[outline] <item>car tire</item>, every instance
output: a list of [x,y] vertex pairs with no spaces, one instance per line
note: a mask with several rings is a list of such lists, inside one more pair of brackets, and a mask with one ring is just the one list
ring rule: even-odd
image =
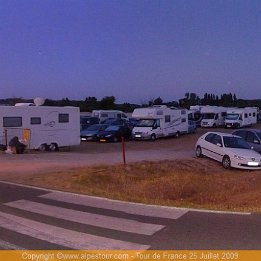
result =
[[48,148],[47,144],[41,144],[38,149],[39,151],[44,152],[48,150]]
[[156,135],[154,134],[152,134],[150,138],[151,141],[155,141],[156,139]]
[[227,155],[225,155],[222,160],[222,166],[226,169],[230,169],[231,167],[231,161],[229,156]]
[[58,151],[58,145],[55,143],[51,143],[49,147],[49,150],[55,152],[53,151]]
[[202,150],[200,146],[197,146],[196,151],[196,157],[200,158],[204,155],[202,155]]

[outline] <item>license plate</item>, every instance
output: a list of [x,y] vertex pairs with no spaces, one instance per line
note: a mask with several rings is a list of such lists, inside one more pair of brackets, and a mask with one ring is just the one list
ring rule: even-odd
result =
[[251,166],[258,166],[260,164],[257,162],[248,162],[248,165]]

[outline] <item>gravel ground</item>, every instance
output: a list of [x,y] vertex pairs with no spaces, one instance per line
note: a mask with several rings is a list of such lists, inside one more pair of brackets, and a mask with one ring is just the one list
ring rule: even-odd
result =
[[[14,175],[23,175],[35,173],[43,173],[50,172],[57,170],[101,164],[109,164],[122,163],[122,143],[108,143],[84,142],[78,146],[72,147],[68,150],[63,149],[59,152],[42,152],[32,151],[28,154],[12,155],[3,153],[0,157],[0,162],[1,166],[0,171],[0,179],[4,179],[6,180],[10,177],[13,181]],[[152,161],[170,159],[192,159],[194,156],[194,146],[199,136],[209,130],[199,128],[196,134],[183,135],[178,138],[169,138],[157,140],[155,142],[147,141],[128,141],[125,143],[126,149],[126,162],[136,162],[145,160]],[[229,130],[222,130],[223,131],[231,131]]]

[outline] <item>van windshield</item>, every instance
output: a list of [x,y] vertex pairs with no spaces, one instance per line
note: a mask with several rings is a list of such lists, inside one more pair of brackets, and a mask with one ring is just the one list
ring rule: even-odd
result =
[[203,119],[214,119],[215,115],[215,113],[204,113],[203,115]]
[[140,119],[136,125],[136,127],[153,127],[155,122],[155,120],[153,119],[141,119],[141,121]]
[[239,114],[227,114],[226,119],[229,120],[237,120],[239,118]]

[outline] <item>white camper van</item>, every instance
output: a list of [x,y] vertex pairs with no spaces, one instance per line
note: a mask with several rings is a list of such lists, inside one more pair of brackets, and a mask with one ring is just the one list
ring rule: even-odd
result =
[[186,133],[188,132],[188,115],[186,109],[181,109],[169,108],[164,105],[155,106],[146,108],[138,108],[133,111],[132,118],[140,119],[135,126],[132,131],[132,135],[133,139],[147,139],[154,140],[161,137],[172,136],[179,136],[179,134]]
[[227,110],[227,115],[225,121],[225,127],[230,128],[238,128],[246,126],[249,126],[257,123],[257,108],[255,107],[247,107],[245,108],[236,108]]
[[123,119],[127,120],[128,119],[124,112],[123,112],[119,110],[93,110],[92,113],[92,117],[96,117],[99,118],[100,122],[101,122],[109,118],[114,119]]
[[224,126],[225,122],[225,118],[226,114],[228,108],[216,106],[206,106],[201,109],[202,117],[201,123],[201,127],[213,127]]
[[20,105],[18,106],[0,106],[0,143],[4,146],[8,145],[9,141],[15,136],[24,140],[30,149],[49,150],[58,150],[58,147],[78,145],[80,144],[80,112],[78,107],[63,107],[41,106],[36,106]]

